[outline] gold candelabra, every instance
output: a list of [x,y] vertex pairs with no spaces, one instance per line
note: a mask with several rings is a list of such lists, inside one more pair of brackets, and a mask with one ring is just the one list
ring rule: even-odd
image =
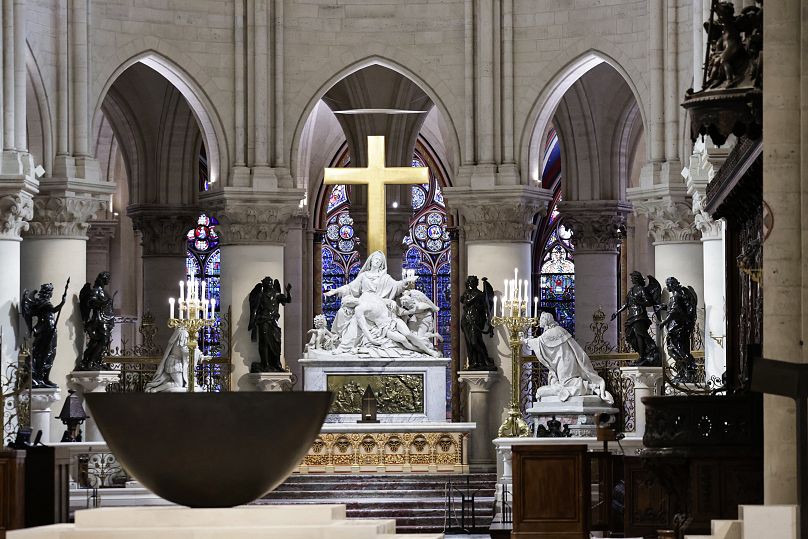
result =
[[[512,375],[512,396],[510,405],[507,411],[507,417],[498,430],[498,437],[526,437],[530,435],[529,427],[522,417],[520,405],[521,363],[522,340],[527,329],[538,325],[538,318],[534,316],[528,316],[529,300],[516,298],[503,301],[501,316],[493,316],[491,322],[494,327],[503,326],[507,329],[509,337],[508,342],[511,353]],[[537,310],[534,307],[534,315]]]
[[188,377],[188,392],[195,392],[195,352],[198,346],[197,336],[199,331],[214,324],[214,301],[205,298],[206,283],[192,280],[187,282],[187,297],[185,297],[184,290],[185,282],[180,281],[180,297],[178,303],[179,318],[174,318],[174,298],[169,298],[170,308],[170,315],[167,326],[172,329],[183,328],[188,331],[188,342],[187,347],[189,356]]

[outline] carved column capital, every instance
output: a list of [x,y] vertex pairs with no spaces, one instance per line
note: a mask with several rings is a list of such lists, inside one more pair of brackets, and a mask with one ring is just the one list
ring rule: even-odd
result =
[[700,237],[700,233],[695,224],[692,209],[685,200],[676,200],[668,198],[653,198],[633,201],[635,214],[648,217],[649,236],[656,242],[684,242],[697,241]]
[[563,216],[565,226],[573,231],[572,240],[577,252],[594,252],[617,253],[620,230],[625,228],[626,216],[631,210],[631,204],[621,201],[570,201],[559,204],[559,210]]
[[531,186],[510,186],[481,189],[474,189],[467,187],[448,187],[443,189],[443,193],[449,207],[458,210],[461,216],[467,242],[486,241],[531,242],[535,227],[535,217],[546,212],[547,205],[552,196],[549,190]]
[[140,233],[144,257],[159,256],[175,256],[180,257],[186,255],[186,248],[185,233],[196,224],[197,212],[182,206],[169,206],[132,205],[127,208],[127,214],[132,220],[134,230]]
[[18,191],[17,193],[11,194],[0,195],[0,240],[4,240],[21,241],[21,233],[29,230],[29,222],[33,217],[34,211],[33,198],[30,193],[23,191]]
[[705,211],[705,205],[706,199],[705,195],[708,183],[713,179],[715,172],[712,160],[703,142],[699,139],[694,146],[693,153],[690,157],[689,165],[682,172],[687,188],[687,192],[692,196],[692,211],[694,215],[694,225],[701,233],[703,240],[721,239],[722,225],[720,221],[715,221],[710,214]]
[[110,240],[114,238],[118,224],[116,220],[92,220],[89,224],[87,250],[89,252],[95,251],[100,252],[108,252]]
[[274,191],[252,192],[218,193],[210,197],[212,212],[218,219],[221,242],[227,245],[284,244],[290,225],[299,213],[300,202],[305,194],[302,189],[279,189]]
[[107,207],[108,201],[89,194],[48,194],[35,197],[33,203],[33,215],[28,229],[24,236],[42,239],[79,239],[84,240],[88,239],[87,232],[92,218]]
[[487,393],[498,377],[498,373],[495,371],[458,371],[458,381],[462,384],[466,384],[470,392],[478,393],[483,392]]

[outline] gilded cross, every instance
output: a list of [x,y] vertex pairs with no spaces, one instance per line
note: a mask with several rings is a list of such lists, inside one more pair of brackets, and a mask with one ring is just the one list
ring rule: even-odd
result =
[[368,166],[364,168],[325,168],[324,179],[324,184],[367,185],[368,190],[367,197],[368,225],[367,236],[367,254],[377,251],[386,252],[386,185],[425,184],[429,182],[428,167],[394,167],[386,168],[385,163],[385,148],[383,136],[368,136]]

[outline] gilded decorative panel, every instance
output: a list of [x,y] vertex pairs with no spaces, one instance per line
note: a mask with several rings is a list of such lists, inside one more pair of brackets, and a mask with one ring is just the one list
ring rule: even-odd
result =
[[359,375],[339,374],[328,374],[327,379],[327,389],[335,394],[330,413],[337,414],[361,414],[361,403],[366,387],[370,385],[378,401],[378,413],[389,414],[420,414],[425,413],[424,393],[424,374]]

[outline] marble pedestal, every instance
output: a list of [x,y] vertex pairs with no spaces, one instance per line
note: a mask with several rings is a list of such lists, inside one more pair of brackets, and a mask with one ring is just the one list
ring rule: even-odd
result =
[[490,389],[498,375],[496,371],[459,371],[457,380],[466,387],[467,393],[467,421],[475,423],[477,427],[471,435],[469,453],[469,466],[472,472],[481,471],[488,471],[495,467],[496,463],[495,455],[491,441],[495,437],[491,434],[489,417],[491,408],[489,403]]
[[57,440],[51,439],[51,418],[53,414],[51,408],[53,404],[61,399],[61,390],[56,386],[55,388],[35,388],[31,390],[31,418],[32,440],[35,438],[38,431],[42,431],[41,441],[46,444]]
[[554,417],[563,425],[568,425],[572,438],[591,437],[596,436],[596,419],[598,414],[617,414],[619,410],[595,395],[569,397],[566,401],[561,401],[559,397],[553,396],[543,397],[525,412],[532,420],[533,435],[537,437],[539,425],[547,426],[547,422]]
[[249,373],[244,376],[247,384],[250,389],[263,392],[277,392],[290,391],[295,382],[295,377],[293,373],[289,372],[269,372],[265,373]]
[[642,438],[645,431],[646,419],[645,406],[642,401],[642,397],[657,395],[661,394],[662,380],[663,376],[662,367],[621,367],[621,377],[632,380],[633,384],[635,413],[635,435]]
[[105,392],[110,384],[118,381],[121,374],[117,371],[73,371],[67,375],[68,383],[68,387],[74,390],[80,395],[84,409],[88,416],[84,424],[84,435],[83,439],[86,441],[102,441],[103,439],[92,417],[92,412],[85,403],[83,397],[84,393],[99,392]]
[[[347,519],[345,505],[316,505],[276,506],[259,505],[228,508],[195,509],[182,507],[125,507],[92,509],[76,511],[74,524],[60,524],[12,531],[7,534],[8,539],[144,539],[255,539],[259,537],[263,539],[374,539],[395,535],[395,519]],[[444,534],[426,534],[417,536],[426,539],[440,539]]]
[[[304,391],[332,390],[335,394],[332,410],[348,409],[343,403],[352,402],[357,406],[355,412],[335,412],[328,415],[325,423],[355,423],[360,417],[359,405],[367,384],[372,384],[379,400],[380,408],[378,419],[382,422],[398,423],[431,421],[446,422],[446,374],[450,359],[426,357],[410,358],[361,358],[341,356],[325,359],[301,359],[299,363],[303,369]],[[399,404],[396,412],[385,414],[383,402],[386,398]],[[386,391],[388,395],[382,395],[382,391]]]

